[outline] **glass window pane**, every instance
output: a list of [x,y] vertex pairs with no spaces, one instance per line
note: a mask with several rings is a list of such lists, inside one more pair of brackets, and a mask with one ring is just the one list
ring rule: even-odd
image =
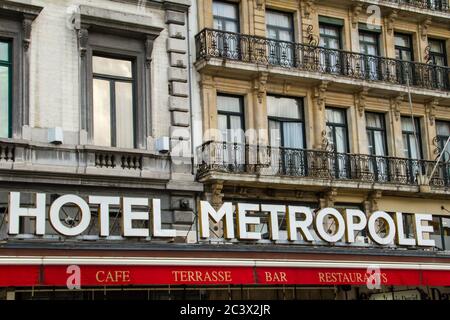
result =
[[9,43],[7,42],[0,42],[0,60],[3,61],[9,61]]
[[437,121],[436,124],[437,130],[437,134],[440,136],[450,136],[450,122]]
[[240,113],[241,111],[241,104],[240,106],[241,98],[237,97],[218,95],[217,98],[217,105],[218,111]]
[[291,16],[288,14],[277,12],[267,10],[266,13],[267,25],[285,28],[291,28]]
[[241,117],[237,116],[230,116],[230,138],[232,143],[244,143],[245,141],[245,135],[244,131],[242,127],[242,121]]
[[290,98],[277,97],[271,96],[267,96],[267,108],[268,108],[267,112],[269,117],[274,117],[290,119],[302,119],[301,104],[300,106],[299,100]]
[[133,87],[131,83],[118,82],[117,81],[115,85],[116,89],[116,111],[115,109],[116,117],[116,147],[123,148],[134,148],[134,132],[133,91]]
[[380,156],[386,156],[387,154],[385,148],[385,141],[384,132],[380,131],[374,131],[374,139],[375,151],[375,155]]
[[10,99],[10,91],[9,67],[0,66],[0,137],[8,139],[9,135]]
[[406,47],[410,47],[410,40],[409,36],[405,35],[396,34],[395,37],[395,45],[397,46]]
[[218,129],[221,131],[222,135],[222,141],[226,141],[228,140],[227,137],[228,126],[227,121],[227,116],[225,115],[220,115],[219,113],[218,118]]
[[383,122],[382,117],[385,115],[374,113],[368,113],[370,112],[366,113],[366,126],[372,128],[376,128],[383,129]]
[[213,4],[213,15],[217,17],[221,17],[229,19],[237,20],[238,18],[238,9],[236,5],[231,3],[222,2],[218,1],[214,1]]
[[302,123],[296,122],[284,122],[283,125],[284,140],[283,143],[284,147],[289,148],[299,149],[303,149],[304,148],[303,141],[304,141],[303,134],[303,127]]
[[104,146],[111,146],[111,105],[110,82],[105,80],[94,79],[93,84],[93,104],[94,114],[93,118],[94,122],[94,141],[95,145]]
[[450,219],[448,218],[442,218],[442,232],[444,240],[444,247],[446,251],[449,251],[450,249]]
[[341,124],[345,124],[345,111],[341,110],[331,109],[327,109],[327,122],[330,123]]
[[93,58],[93,72],[96,74],[132,78],[132,63],[131,61],[115,59],[95,56]]
[[434,53],[438,53],[443,54],[444,52],[444,48],[443,41],[439,40],[429,39],[430,51]]
[[346,153],[347,151],[347,146],[346,148],[347,141],[346,132],[345,128],[337,127],[336,129],[335,127],[336,133],[336,139],[335,143],[336,149],[335,151],[341,153]]
[[414,128],[413,123],[411,118],[406,117],[402,117],[401,122],[402,120],[402,131],[407,132],[414,132]]

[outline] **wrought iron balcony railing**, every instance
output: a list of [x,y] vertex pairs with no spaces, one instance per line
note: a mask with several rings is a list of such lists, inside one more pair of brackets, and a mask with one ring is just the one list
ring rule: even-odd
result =
[[[234,174],[257,174],[261,176],[275,176],[298,177],[331,180],[349,180],[374,183],[387,183],[403,185],[418,185],[420,182],[418,178],[419,174],[426,176],[432,172],[436,162],[430,161],[401,158],[353,154],[347,154],[317,150],[309,150],[247,145],[242,144],[210,141],[198,148],[197,153],[199,166],[197,174],[201,177],[210,172],[218,172]],[[429,182],[432,187],[450,187],[450,164],[442,162]]]
[[311,72],[323,73],[371,81],[379,81],[393,84],[406,85],[408,81],[414,87],[446,91],[450,91],[450,68],[436,65],[405,61],[376,56],[290,42],[274,40],[260,37],[209,29],[205,29],[196,36],[196,50],[197,60],[215,58],[219,58],[257,64],[276,66]]
[[449,11],[449,4],[448,0],[384,0],[382,1],[394,3],[402,5],[408,5],[419,8],[424,9],[429,9],[429,10],[445,12]]

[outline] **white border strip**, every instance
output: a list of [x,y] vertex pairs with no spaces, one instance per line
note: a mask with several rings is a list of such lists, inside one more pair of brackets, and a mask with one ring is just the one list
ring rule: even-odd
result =
[[269,267],[318,268],[365,268],[377,266],[381,269],[429,270],[450,270],[450,264],[436,263],[416,263],[394,262],[366,261],[350,261],[328,260],[294,260],[284,259],[280,260],[268,259],[233,259],[213,258],[209,259],[201,258],[182,258],[146,257],[55,257],[47,256],[37,257],[15,256],[4,256],[0,258],[0,266],[13,265],[89,265],[109,266],[111,265],[126,266],[195,266],[218,267]]

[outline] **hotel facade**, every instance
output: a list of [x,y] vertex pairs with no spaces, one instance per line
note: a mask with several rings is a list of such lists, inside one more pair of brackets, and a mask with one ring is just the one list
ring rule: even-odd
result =
[[103,0],[95,1],[73,0],[58,4],[44,0],[1,0],[0,5],[0,293],[2,299],[253,299],[448,299],[450,281],[450,147],[446,144],[450,135],[450,13],[448,0],[365,0],[336,2],[317,0],[194,0]]

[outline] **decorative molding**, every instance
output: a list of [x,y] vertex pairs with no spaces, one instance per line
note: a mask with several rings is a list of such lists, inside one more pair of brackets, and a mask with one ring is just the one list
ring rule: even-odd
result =
[[404,100],[404,95],[402,94],[394,98],[391,98],[390,103],[391,110],[395,117],[395,120],[398,121],[400,120],[401,110],[400,112],[401,105]]
[[426,106],[426,111],[429,121],[430,125],[433,126],[435,125],[436,115],[436,111],[437,107],[439,104],[439,99],[435,98],[426,103],[425,108]]
[[263,101],[263,99],[267,91],[267,87],[266,89],[268,77],[268,72],[261,72],[257,75],[259,76],[254,80],[254,87],[253,87],[257,94],[259,104],[260,102],[260,105]]
[[313,31],[314,29],[313,25],[308,25],[306,32],[307,35],[308,45],[313,46],[318,46],[319,42],[319,37],[316,35],[315,35]]
[[351,11],[351,20],[353,28],[355,28],[358,26],[359,18],[360,15],[363,9],[363,8],[362,4],[358,3],[353,5]]
[[394,25],[396,20],[398,16],[398,14],[397,10],[392,10],[388,16],[387,15],[386,22],[387,30],[390,35],[393,35],[394,29]]
[[223,186],[223,181],[217,181],[211,185],[211,203],[213,207],[217,210],[218,209],[222,206],[224,194],[222,192],[224,185]]
[[368,196],[367,201],[369,205],[369,209],[371,213],[375,212],[379,210],[379,205],[378,203],[382,196],[382,191],[378,190],[377,191],[371,192]]
[[432,21],[431,17],[427,17],[426,19],[422,21],[422,22],[419,26],[420,33],[422,41],[426,41],[427,39],[429,28],[432,22]]
[[355,100],[357,109],[360,117],[363,117],[365,111],[367,100],[369,89],[370,88],[364,87],[362,90],[355,94]]
[[291,85],[286,79],[283,84],[283,94],[287,95],[291,89],[292,86]]
[[89,31],[86,29],[82,28],[77,31],[78,46],[79,48],[80,57],[85,57],[86,55],[89,39]]
[[262,10],[265,6],[265,0],[256,0],[256,5],[258,10]]
[[326,93],[329,83],[329,81],[322,81],[314,90],[314,98],[317,108],[321,111],[324,109],[326,101]]
[[305,18],[310,18],[312,14],[316,11],[315,4],[315,0],[303,0],[301,3],[301,4],[303,8],[303,14]]
[[31,43],[31,39],[32,25],[34,19],[32,16],[28,15],[24,15],[24,18],[22,22],[23,36],[23,46],[25,51],[28,51]]
[[152,60],[152,55],[154,44],[154,39],[151,37],[147,37],[146,41],[145,42],[145,53],[146,67],[149,68],[150,68]]
[[338,193],[338,189],[336,188],[331,188],[330,190],[322,194],[321,198],[320,199],[320,207],[323,208],[333,207],[335,203]]

